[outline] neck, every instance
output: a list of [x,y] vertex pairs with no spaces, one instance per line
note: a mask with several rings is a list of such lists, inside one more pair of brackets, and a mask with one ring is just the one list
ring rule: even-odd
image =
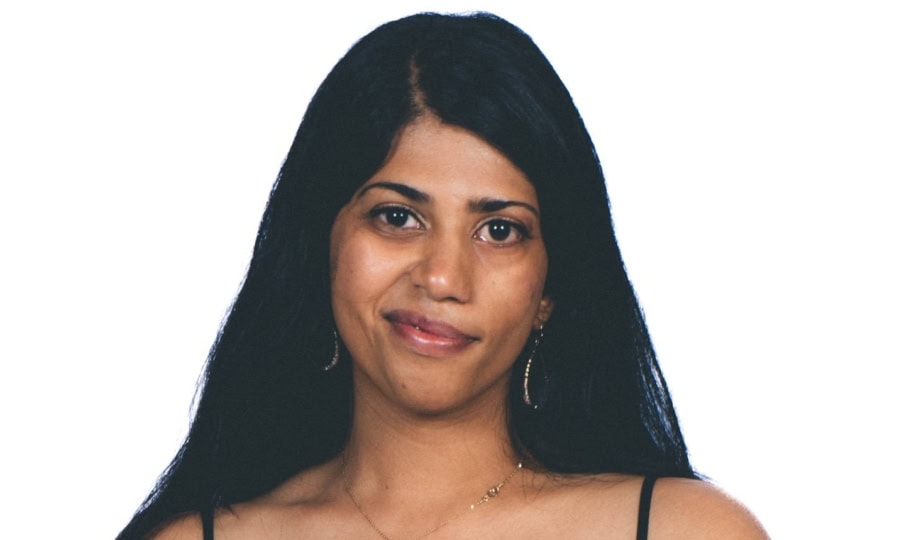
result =
[[355,403],[351,436],[344,452],[344,474],[347,485],[355,489],[370,491],[380,486],[385,499],[403,498],[412,500],[415,486],[446,486],[436,492],[467,504],[497,483],[515,468],[520,458],[513,451],[507,429],[504,401],[483,404],[464,410],[442,414],[421,414],[386,406],[386,402],[360,393]]

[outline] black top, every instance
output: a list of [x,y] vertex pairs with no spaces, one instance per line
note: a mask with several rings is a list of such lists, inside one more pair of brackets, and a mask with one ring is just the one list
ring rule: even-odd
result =
[[213,509],[208,509],[201,512],[201,516],[203,528],[203,540],[214,540],[214,513]]
[[653,476],[647,476],[644,480],[642,486],[639,505],[636,540],[646,540],[648,536],[650,507],[653,489],[657,478]]
[[[653,476],[646,476],[642,485],[639,504],[636,540],[647,540],[649,525],[649,518],[652,494],[654,486],[657,478]],[[214,540],[214,513],[211,508],[200,513],[203,527],[203,540]]]

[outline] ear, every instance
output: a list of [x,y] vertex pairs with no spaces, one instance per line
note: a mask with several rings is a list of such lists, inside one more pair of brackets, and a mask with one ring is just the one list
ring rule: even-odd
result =
[[535,328],[541,328],[549,319],[555,306],[555,302],[549,297],[542,297],[534,322]]

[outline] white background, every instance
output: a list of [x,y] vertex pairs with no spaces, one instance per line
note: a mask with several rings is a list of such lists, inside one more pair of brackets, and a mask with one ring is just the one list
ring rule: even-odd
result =
[[0,412],[2,416],[0,538],[112,538],[128,519],[179,445],[186,428],[194,385],[220,321],[241,281],[266,197],[310,96],[333,64],[355,40],[381,22],[419,10],[492,10],[533,35],[572,92],[601,153],[627,267],[642,301],[697,467],[751,507],[775,538],[905,537],[906,436],[904,387],[907,315],[906,183],[909,179],[909,19],[898,1],[602,2],[596,10],[565,1],[533,7],[516,2],[374,2],[378,7],[354,7],[338,0],[316,10],[302,3],[160,2],[126,7],[126,2],[9,2],[0,9]]

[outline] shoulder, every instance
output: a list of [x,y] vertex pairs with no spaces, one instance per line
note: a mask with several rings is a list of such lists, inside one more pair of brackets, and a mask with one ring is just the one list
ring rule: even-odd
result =
[[[312,528],[318,517],[318,512],[325,509],[337,494],[331,487],[331,479],[337,477],[338,460],[335,460],[298,473],[271,491],[257,498],[242,502],[237,502],[214,511],[213,522],[216,538],[226,539],[237,538],[273,538],[279,536],[281,529],[288,527],[301,527]],[[197,512],[178,516],[162,525],[149,536],[150,540],[203,540],[202,516]],[[304,519],[309,521],[305,524],[299,522]]]
[[649,524],[650,538],[654,540],[669,538],[725,539],[729,538],[762,540],[769,538],[755,517],[740,503],[709,482],[682,478],[661,478],[655,483],[652,499]]
[[198,513],[192,513],[180,516],[166,523],[154,531],[150,536],[150,540],[201,540],[203,537],[202,520]]

